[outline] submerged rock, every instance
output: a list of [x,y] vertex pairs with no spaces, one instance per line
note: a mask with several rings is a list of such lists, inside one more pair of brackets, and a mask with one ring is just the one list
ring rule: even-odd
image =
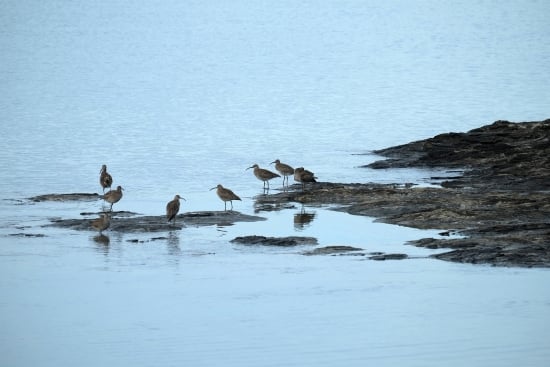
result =
[[318,243],[316,238],[312,237],[288,236],[290,237],[269,237],[255,235],[238,237],[237,237],[229,242],[247,245],[277,246],[280,247],[290,247],[304,245],[315,245]]
[[268,220],[264,217],[256,216],[244,214],[236,211],[200,211],[196,212],[190,212],[178,215],[178,223],[180,219],[187,225],[205,226],[210,225],[228,226],[238,222],[254,222]]
[[390,260],[400,260],[407,259],[409,255],[397,253],[399,254],[380,254],[369,256],[370,261],[371,260],[381,261]]
[[47,194],[35,196],[27,199],[34,202],[53,201],[65,202],[66,201],[91,201],[98,200],[102,197],[96,193],[69,193],[65,194]]
[[333,246],[328,246],[319,248],[309,251],[302,253],[307,256],[316,255],[332,255],[348,253],[353,252],[358,255],[365,255],[362,253],[358,253],[358,251],[362,251],[364,249],[350,246],[337,245]]
[[18,237],[35,238],[39,238],[46,237],[46,235],[44,234],[22,233],[15,233],[13,234],[9,234],[9,236],[14,237]]

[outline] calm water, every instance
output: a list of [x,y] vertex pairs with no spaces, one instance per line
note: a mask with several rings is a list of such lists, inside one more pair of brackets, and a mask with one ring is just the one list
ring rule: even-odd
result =
[[[182,210],[221,210],[223,203],[208,189],[221,182],[243,198],[234,209],[253,214],[254,196],[261,194],[261,185],[246,168],[255,163],[266,166],[275,159],[313,170],[321,180],[340,182],[414,182],[425,184],[435,172],[416,170],[375,171],[356,167],[378,158],[359,154],[449,131],[464,131],[501,119],[520,121],[547,119],[550,102],[550,22],[550,5],[545,1],[408,2],[348,1],[166,1],[144,4],[116,1],[77,2],[65,1],[0,1],[0,119],[1,123],[0,186],[0,364],[12,366],[107,365],[297,365],[450,365],[547,366],[549,359],[550,293],[547,286],[550,275],[546,270],[503,269],[447,263],[424,258],[433,252],[402,245],[405,241],[438,233],[375,223],[371,218],[355,217],[321,208],[304,208],[316,217],[302,229],[292,220],[302,207],[262,214],[268,221],[224,227],[192,228],[164,233],[166,240],[150,241],[155,235],[124,235],[108,232],[109,245],[94,241],[95,233],[43,229],[49,218],[80,217],[81,212],[98,210],[99,202],[27,204],[19,201],[30,196],[53,192],[98,192],[98,170],[106,163],[116,182],[127,190],[116,208],[146,214],[163,214],[165,203],[178,193],[186,198]],[[249,248],[230,244],[232,237],[251,234],[316,236],[320,245],[345,244],[373,251],[408,253],[414,260],[376,263],[357,257],[303,257],[306,248],[284,249]],[[14,237],[16,233],[43,234],[43,238]],[[135,245],[130,239],[146,241]]]

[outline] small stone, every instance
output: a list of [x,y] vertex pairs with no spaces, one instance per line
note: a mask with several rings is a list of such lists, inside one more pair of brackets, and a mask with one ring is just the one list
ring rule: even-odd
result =
[[327,255],[340,254],[352,252],[362,251],[364,249],[350,246],[334,245],[336,246],[328,246],[314,249],[314,250],[309,251],[302,253],[307,256],[316,255]]
[[378,261],[393,260],[398,260],[407,259],[408,257],[408,255],[404,254],[380,254],[382,255],[378,255],[370,256],[369,259]]

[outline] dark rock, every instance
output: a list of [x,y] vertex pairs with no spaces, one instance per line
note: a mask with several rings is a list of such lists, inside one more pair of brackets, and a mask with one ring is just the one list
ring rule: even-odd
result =
[[302,253],[305,255],[329,255],[340,254],[344,253],[361,251],[364,249],[350,246],[342,246],[338,245],[336,246],[328,246],[314,249],[314,250],[309,251]]
[[9,236],[16,237],[22,237],[35,238],[39,238],[46,237],[46,235],[42,234],[23,233],[15,233],[13,234],[9,234]]
[[317,239],[313,237],[302,237],[298,236],[280,237],[269,237],[254,235],[249,236],[237,237],[229,242],[247,245],[277,246],[282,247],[290,247],[304,245],[317,245]]
[[[121,217],[128,217],[137,216],[140,214],[135,212],[127,211],[111,211],[113,212],[109,212],[112,216]],[[98,216],[103,213],[106,213],[102,211],[100,212],[81,212],[80,215],[83,216]]]
[[443,229],[441,235],[456,234],[465,238],[424,239],[408,243],[433,249],[448,248],[455,250],[448,253],[433,255],[439,259],[462,262],[483,263],[501,266],[541,266],[550,267],[550,210],[550,120],[539,122],[513,123],[502,121],[465,133],[453,133],[441,134],[433,138],[381,150],[374,153],[390,158],[370,165],[375,168],[442,167],[451,168],[450,172],[463,172],[462,176],[454,175],[442,183],[443,188],[425,187],[404,187],[400,185],[319,183],[303,191],[294,190],[269,196],[269,201],[294,202],[310,205],[338,205],[334,209],[357,215],[376,217],[378,221],[424,229]]
[[400,260],[407,259],[408,257],[408,255],[404,254],[381,254],[379,255],[374,255],[369,257],[369,259],[378,261],[393,260]]
[[[165,216],[135,216],[129,217],[126,212],[122,213],[122,217],[117,216],[117,212],[113,212],[109,229],[106,231],[123,232],[127,233],[136,232],[152,232],[180,230],[186,226],[208,226],[213,225],[226,226],[231,225],[237,222],[249,222],[265,220],[265,218],[243,214],[235,211],[225,211],[221,212],[215,211],[206,211],[204,212],[195,212],[179,214],[175,225],[167,222]],[[73,229],[74,230],[93,230],[90,225],[91,219],[52,219],[50,226]]]
[[149,240],[151,241],[167,240],[169,240],[169,238],[164,236],[159,236],[161,237],[154,237]]
[[263,217],[249,215],[234,211],[201,211],[199,212],[190,212],[178,215],[178,221],[182,220],[186,225],[205,226],[211,225],[226,226],[232,225],[238,222],[252,222],[268,220]]
[[126,240],[127,242],[134,243],[143,243],[156,241],[163,240],[168,240],[168,237],[162,236],[158,237],[153,237],[147,240],[131,239]]
[[453,133],[441,134],[429,139],[375,151],[376,154],[388,157],[388,159],[368,164],[369,168],[442,167],[455,167],[470,168],[463,176],[447,178],[446,187],[474,187],[499,189],[546,190],[550,189],[550,180],[546,179],[550,176],[550,119],[539,122],[513,123],[506,121],[501,121],[464,133]]
[[35,196],[27,199],[34,202],[53,201],[58,201],[62,202],[69,201],[92,201],[100,199],[100,195],[96,193],[70,193],[66,194],[47,194]]

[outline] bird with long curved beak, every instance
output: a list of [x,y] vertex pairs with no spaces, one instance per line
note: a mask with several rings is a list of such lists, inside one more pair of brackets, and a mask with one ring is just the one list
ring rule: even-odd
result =
[[266,186],[266,182],[267,184],[267,190],[269,190],[269,180],[270,180],[276,177],[280,177],[280,175],[266,169],[261,168],[257,165],[259,164],[255,164],[250,167],[246,168],[248,169],[246,170],[254,168],[253,172],[257,179],[263,181],[263,186],[265,190]]
[[227,201],[229,201],[231,205],[231,212],[233,209],[232,200],[237,200],[241,201],[241,198],[235,194],[231,189],[225,188],[220,184],[217,185],[217,186],[210,189],[210,191],[216,189],[217,189],[217,192],[216,192],[219,197],[224,203],[224,211],[227,211],[226,205]]
[[169,222],[173,220],[173,224],[175,225],[178,212],[179,212],[180,206],[180,201],[178,200],[182,199],[186,202],[185,198],[184,198],[179,195],[175,195],[174,199],[167,203],[166,208],[166,216]]

